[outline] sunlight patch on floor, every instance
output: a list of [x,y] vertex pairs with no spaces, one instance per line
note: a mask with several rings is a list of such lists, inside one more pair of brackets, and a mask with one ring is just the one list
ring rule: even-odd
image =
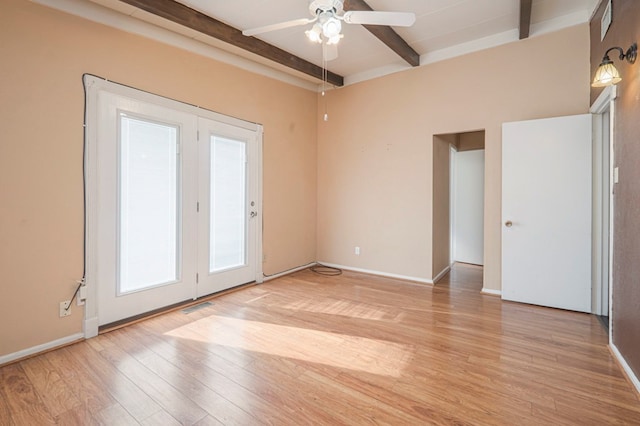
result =
[[285,305],[284,309],[309,312],[344,316],[361,319],[372,320],[393,320],[397,315],[379,307],[357,302],[347,300],[329,299],[319,300],[311,299],[301,300]]
[[309,329],[212,315],[175,329],[164,334],[174,337],[230,347],[282,357],[291,358],[341,368],[366,372],[379,375],[399,377],[407,364],[412,358],[413,352],[410,346],[374,339]]

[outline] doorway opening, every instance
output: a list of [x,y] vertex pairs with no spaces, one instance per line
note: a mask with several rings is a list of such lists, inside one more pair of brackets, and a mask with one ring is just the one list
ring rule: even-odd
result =
[[447,273],[455,262],[484,266],[484,166],[485,130],[433,135],[433,236],[432,259],[434,283]]

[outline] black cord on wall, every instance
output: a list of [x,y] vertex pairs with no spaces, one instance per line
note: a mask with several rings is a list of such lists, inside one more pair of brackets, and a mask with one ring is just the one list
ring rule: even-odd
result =
[[82,185],[83,207],[83,248],[82,252],[83,256],[82,265],[82,275],[77,287],[69,303],[64,311],[68,311],[79,292],[81,287],[85,284],[86,276],[87,237],[87,214],[86,173],[87,129],[87,88],[85,82],[85,76],[89,74],[82,74],[82,83],[84,95],[83,118],[83,134],[82,157]]
[[342,270],[338,268],[328,266],[320,264],[317,264],[310,268],[311,271],[318,274],[328,276],[337,276],[342,274]]

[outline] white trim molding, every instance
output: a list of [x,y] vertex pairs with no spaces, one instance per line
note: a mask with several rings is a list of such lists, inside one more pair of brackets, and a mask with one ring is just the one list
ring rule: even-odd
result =
[[616,346],[610,342],[609,347],[611,351],[622,368],[624,372],[630,381],[634,386],[639,395],[640,393],[640,381],[626,361],[625,359]]
[[84,333],[77,333],[53,341],[38,345],[5,355],[0,356],[0,366],[15,361],[61,347],[73,343],[84,340]]
[[483,287],[481,291],[481,293],[489,295],[497,296],[501,297],[502,295],[502,291],[500,290],[493,289],[489,289],[485,287]]
[[[594,119],[594,130],[598,129],[601,131],[603,126],[601,114],[607,111],[609,112],[609,179],[610,185],[613,185],[614,162],[615,156],[614,150],[615,132],[615,115],[616,113],[615,102],[618,96],[616,84],[605,87],[591,106],[589,110],[591,114],[600,115],[600,119]],[[613,345],[613,327],[612,323],[613,319],[613,269],[614,225],[613,221],[615,210],[615,203],[610,198],[609,207],[609,228],[608,232],[609,248],[609,273],[608,277],[609,285],[609,310],[608,314],[609,318],[609,343]],[[602,142],[602,135],[600,134],[594,136],[594,143]],[[594,288],[602,285],[601,281],[596,279],[593,284]],[[597,234],[595,244],[602,244]],[[595,154],[602,155],[602,149]],[[595,158],[595,161],[600,161],[600,158]],[[608,197],[612,197],[611,192]]]
[[433,278],[432,283],[435,284],[443,278],[446,274],[450,272],[452,266],[448,265],[439,273]]
[[356,272],[385,277],[399,279],[407,281],[412,281],[417,283],[434,285],[434,283],[432,280],[416,277],[402,275],[398,274],[390,273],[379,271],[353,267],[335,264],[324,262],[318,262],[319,264],[335,268]]
[[263,277],[262,281],[257,281],[258,283],[265,282],[284,276],[309,268],[316,265],[318,263],[314,262],[311,262],[311,263],[297,267],[278,273],[272,275],[264,276]]
[[614,101],[617,97],[617,86],[611,85],[612,86],[607,86],[602,90],[600,94],[591,106],[589,112],[593,114],[598,114],[603,112],[609,109],[610,103]]

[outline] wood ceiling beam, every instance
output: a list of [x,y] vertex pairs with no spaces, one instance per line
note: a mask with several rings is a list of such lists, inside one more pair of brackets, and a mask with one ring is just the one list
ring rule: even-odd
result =
[[[374,25],[363,25],[365,28],[406,61],[406,62],[415,67],[420,65],[420,55],[412,48],[408,44],[405,40],[400,37],[390,26]],[[344,11],[372,11],[373,9],[363,0],[344,0]]]
[[532,0],[520,0],[520,9],[519,32],[519,40],[525,39],[529,37],[531,22]]
[[[119,0],[125,3],[150,13],[238,47],[293,69],[321,80],[323,76],[323,69],[316,65],[292,54],[254,37],[244,36],[240,30],[224,23],[175,1],[171,0]],[[336,86],[344,86],[344,78],[337,74],[327,71],[327,81]]]

